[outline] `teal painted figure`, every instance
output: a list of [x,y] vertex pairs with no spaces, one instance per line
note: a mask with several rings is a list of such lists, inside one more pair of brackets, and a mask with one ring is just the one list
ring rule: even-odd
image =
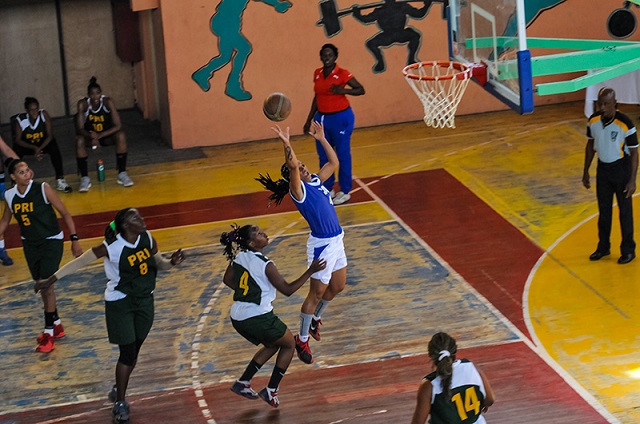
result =
[[[243,89],[242,78],[242,72],[252,51],[252,45],[241,32],[242,20],[242,15],[247,6],[249,0],[221,0],[216,9],[211,19],[211,30],[218,39],[219,54],[213,58],[204,66],[193,73],[192,78],[204,91],[209,91],[210,87],[209,81],[215,72],[231,62],[231,70],[226,85],[225,94],[238,101],[244,101],[252,98],[251,93]],[[256,0],[271,6],[279,13],[284,13],[292,6],[291,2],[284,0]]]
[[[567,0],[527,0],[525,3],[525,22],[528,27],[541,13],[562,3]],[[503,35],[508,36],[514,36],[517,32],[517,18],[514,13],[509,19]]]

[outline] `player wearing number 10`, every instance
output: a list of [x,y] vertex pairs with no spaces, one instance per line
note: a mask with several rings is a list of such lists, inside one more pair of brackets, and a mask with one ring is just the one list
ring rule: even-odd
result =
[[417,403],[411,424],[424,424],[430,416],[430,424],[482,424],[487,423],[483,415],[495,401],[493,391],[485,375],[471,362],[465,359],[456,360],[457,347],[455,339],[446,333],[441,332],[435,334],[430,341],[428,347],[428,354],[436,370],[425,377],[418,391]]
[[113,410],[113,421],[117,423],[128,422],[129,406],[125,400],[129,378],[136,364],[140,350],[152,326],[154,318],[154,296],[157,270],[166,270],[183,262],[184,257],[180,249],[173,253],[169,260],[158,254],[158,247],[154,239],[146,228],[145,222],[136,208],[128,208],[118,211],[114,220],[105,230],[105,241],[89,250],[79,257],[65,265],[48,279],[36,283],[35,291],[43,290],[62,277],[69,275],[99,258],[104,258],[104,269],[108,280],[105,292],[105,311],[108,336],[111,343],[119,345],[120,353],[116,367],[115,376],[116,384],[109,395],[109,399],[114,402]]
[[91,77],[88,87],[88,96],[80,100],[77,105],[76,124],[76,155],[78,170],[81,175],[79,192],[87,192],[91,186],[91,181],[88,175],[88,153],[87,149],[89,145],[93,149],[115,144],[116,148],[116,165],[118,169],[117,183],[126,187],[135,185],[126,172],[127,154],[127,144],[125,134],[122,128],[120,117],[114,102],[111,98],[103,95],[100,85],[96,81],[96,77]]

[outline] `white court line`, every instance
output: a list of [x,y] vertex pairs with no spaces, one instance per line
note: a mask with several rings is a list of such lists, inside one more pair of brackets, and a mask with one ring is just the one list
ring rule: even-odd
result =
[[[470,291],[512,331],[535,353],[551,368],[591,406],[610,423],[614,424],[618,424],[621,422],[603,405],[549,355],[536,338],[537,346],[527,337],[509,320],[459,274],[442,258],[390,208],[368,187],[359,179],[355,181],[392,216],[441,264],[449,271],[451,275],[460,280],[467,288]],[[527,307],[526,314],[524,308],[525,318],[525,323],[528,316],[528,303],[522,308]],[[526,326],[531,333],[530,321]],[[526,284],[530,284],[529,278]],[[535,333],[531,332],[533,338]]]

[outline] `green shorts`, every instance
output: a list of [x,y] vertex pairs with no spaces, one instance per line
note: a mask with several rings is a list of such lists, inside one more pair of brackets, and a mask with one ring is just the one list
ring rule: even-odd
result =
[[274,342],[283,337],[288,327],[271,311],[265,314],[239,321],[231,319],[233,326],[239,334],[252,343],[256,345],[262,344],[266,346],[273,345]]
[[154,300],[153,296],[143,297],[138,297],[128,296],[124,298],[116,301],[105,301],[105,313],[109,342],[113,344],[124,345],[130,344],[138,340],[145,340],[152,326],[154,318]]
[[63,255],[64,243],[63,239],[43,239],[45,240],[32,241],[22,240],[24,253],[31,275],[34,280],[45,279],[54,274],[58,270]]

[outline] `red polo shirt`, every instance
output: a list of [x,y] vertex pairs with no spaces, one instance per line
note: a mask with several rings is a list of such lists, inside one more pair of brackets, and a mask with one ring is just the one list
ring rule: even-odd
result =
[[334,85],[344,87],[349,80],[353,78],[352,74],[348,70],[340,68],[337,63],[331,73],[325,78],[323,72],[323,68],[316,69],[314,73],[314,89],[317,108],[320,113],[335,113],[346,109],[350,106],[349,102],[344,94],[333,94],[330,88]]

